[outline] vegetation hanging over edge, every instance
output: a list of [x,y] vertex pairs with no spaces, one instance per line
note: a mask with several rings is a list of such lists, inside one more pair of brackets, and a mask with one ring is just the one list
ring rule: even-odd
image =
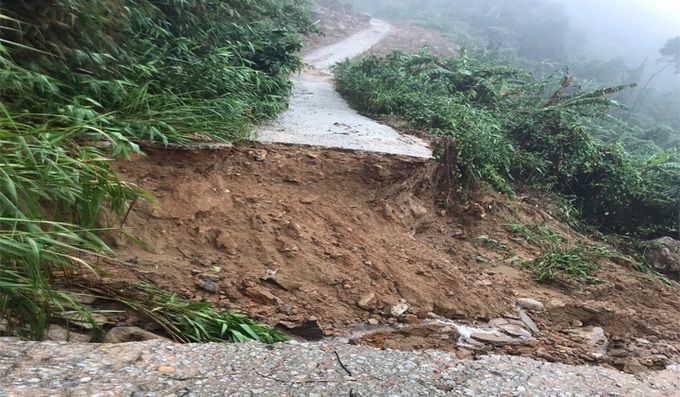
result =
[[462,187],[484,179],[501,192],[512,194],[511,181],[519,181],[559,192],[571,199],[586,222],[606,231],[647,237],[678,232],[680,201],[680,160],[673,150],[656,153],[645,161],[640,161],[629,155],[621,146],[603,144],[593,139],[587,129],[588,123],[594,120],[610,123],[616,128],[625,128],[625,124],[608,115],[609,108],[624,106],[607,97],[631,86],[626,85],[584,92],[572,86],[572,77],[568,72],[541,82],[532,82],[528,73],[511,66],[500,66],[476,61],[467,57],[464,51],[456,58],[441,58],[429,55],[426,48],[419,53],[411,55],[396,51],[384,57],[371,56],[356,60],[346,60],[335,67],[335,82],[340,92],[359,110],[373,115],[401,117],[414,127],[436,134],[454,136],[458,160],[452,171]]
[[[15,332],[25,338],[41,340],[49,321],[66,324],[89,322],[100,332],[88,309],[52,286],[57,278],[69,277],[76,271],[98,271],[90,260],[111,252],[97,236],[96,220],[103,209],[115,215],[119,224],[136,199],[151,199],[146,193],[119,180],[110,166],[110,159],[140,151],[131,139],[183,142],[199,135],[222,141],[248,138],[252,124],[274,116],[286,108],[291,86],[286,75],[303,65],[295,54],[301,43],[298,34],[315,30],[305,10],[303,0],[264,1],[168,0],[106,0],[42,0],[0,4],[0,318]],[[149,295],[160,298],[153,310],[179,340],[206,341],[255,339],[270,343],[283,339],[277,332],[239,316],[215,312],[210,306],[181,302],[165,292],[148,290]],[[144,303],[128,301],[129,305],[143,311]],[[205,323],[206,316],[218,318],[218,323]]]

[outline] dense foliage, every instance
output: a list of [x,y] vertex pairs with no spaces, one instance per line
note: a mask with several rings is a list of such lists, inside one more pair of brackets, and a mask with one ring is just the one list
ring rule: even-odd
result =
[[454,173],[462,185],[485,179],[500,191],[512,193],[511,180],[520,181],[557,191],[572,199],[585,220],[605,230],[642,235],[677,232],[680,206],[680,171],[677,153],[656,151],[643,161],[628,154],[620,145],[603,143],[592,138],[587,128],[592,122],[607,123],[615,128],[625,128],[624,124],[608,114],[610,108],[623,106],[608,97],[629,87],[625,85],[585,92],[573,87],[571,74],[566,74],[540,82],[531,82],[527,73],[516,68],[475,61],[464,54],[454,58],[440,58],[429,55],[426,49],[412,56],[398,51],[385,57],[371,56],[358,60],[342,62],[335,67],[335,77],[338,88],[358,109],[371,114],[403,117],[411,126],[455,138],[457,157]]
[[[298,0],[275,1],[159,0],[112,0],[108,1],[76,0],[41,1],[5,3],[2,8],[3,44],[6,54],[0,81],[0,97],[10,111],[22,115],[20,121],[31,120],[32,116],[22,116],[24,112],[62,114],[88,120],[127,136],[160,140],[180,140],[198,131],[220,140],[231,140],[244,137],[252,123],[271,117],[286,108],[290,87],[286,74],[301,67],[301,61],[295,54],[302,43],[296,34],[310,32],[314,28]],[[18,77],[18,67],[25,72]]]
[[[670,78],[670,71],[678,72],[680,64],[680,37],[674,37],[659,43],[658,58],[650,57],[649,62],[641,55],[639,64],[627,65],[622,56],[609,59],[598,59],[595,55],[588,56],[586,50],[587,37],[584,32],[571,28],[568,14],[559,4],[546,0],[519,0],[515,1],[489,0],[476,1],[468,0],[378,0],[371,2],[349,1],[358,8],[370,12],[375,16],[395,20],[407,20],[415,24],[437,30],[468,51],[474,58],[499,65],[512,65],[528,71],[538,80],[546,79],[560,68],[568,66],[573,75],[572,86],[577,86],[586,92],[609,86],[636,83],[636,88],[625,90],[611,97],[630,108],[625,111],[611,109],[613,115],[627,122],[626,128],[595,122],[588,125],[593,137],[606,143],[621,144],[638,161],[642,161],[660,149],[680,148],[680,87],[677,79]],[[624,49],[627,43],[616,43]]]
[[[91,260],[110,251],[98,237],[96,220],[106,209],[112,228],[119,227],[132,203],[147,194],[119,180],[110,167],[110,159],[139,150],[131,138],[177,142],[207,136],[223,142],[249,137],[251,125],[275,115],[286,108],[291,86],[286,75],[302,66],[295,53],[301,44],[298,34],[315,30],[301,0],[37,0],[0,3],[0,318],[22,336],[41,340],[48,321],[92,321],[87,309],[52,287],[55,279],[73,277],[74,271],[94,270]],[[209,325],[219,328],[242,320],[234,316],[225,316],[223,325]],[[253,324],[243,320],[245,335],[252,335]],[[195,312],[213,313],[210,308],[200,307]],[[231,333],[229,339],[240,339],[243,334]]]

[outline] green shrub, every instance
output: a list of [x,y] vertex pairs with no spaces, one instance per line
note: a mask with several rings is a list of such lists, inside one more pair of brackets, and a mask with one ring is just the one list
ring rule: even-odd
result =
[[41,0],[33,2],[14,2],[3,5],[0,23],[6,60],[15,66],[39,75],[50,83],[47,91],[43,85],[32,86],[17,80],[15,74],[7,69],[0,76],[0,98],[17,120],[23,112],[59,114],[88,113],[107,117],[89,118],[103,128],[116,130],[125,136],[164,141],[185,141],[191,133],[200,132],[221,141],[247,138],[253,124],[273,117],[286,108],[291,86],[286,76],[303,65],[296,53],[302,46],[297,34],[311,32],[314,28],[301,0],[265,1],[161,0],[62,0],[56,2]]
[[661,158],[659,148],[651,158],[662,159],[649,165],[628,153],[619,144],[606,144],[593,138],[588,129],[596,123],[616,128],[628,128],[625,123],[609,115],[609,108],[626,108],[608,97],[632,86],[628,85],[585,91],[573,86],[573,77],[568,73],[538,82],[531,82],[527,73],[515,68],[479,62],[467,57],[464,51],[456,58],[441,58],[429,55],[426,48],[419,53],[411,55],[398,52],[382,57],[372,56],[357,60],[346,60],[335,67],[335,80],[339,91],[359,110],[370,114],[398,116],[414,127],[436,134],[454,136],[457,158],[453,172],[460,184],[468,186],[480,180],[488,181],[499,191],[512,194],[511,181],[529,183],[541,189],[550,189],[573,199],[572,204],[585,221],[604,230],[645,236],[678,232],[680,196],[676,187],[680,184],[680,170],[672,165],[678,162],[673,152]]
[[[151,198],[145,193],[119,180],[109,165],[112,157],[127,156],[139,148],[130,138],[183,142],[200,133],[221,141],[248,138],[252,124],[270,118],[286,108],[291,85],[286,76],[303,65],[295,53],[301,46],[297,34],[315,30],[301,0],[228,1],[216,0],[39,0],[2,3],[0,10],[0,319],[6,320],[14,332],[29,339],[42,339],[47,322],[93,322],[88,309],[52,287],[57,276],[85,270],[96,271],[90,261],[111,251],[97,236],[96,219],[105,208],[120,221],[137,198]],[[281,337],[240,316],[217,312],[204,305],[184,303],[163,314],[182,340],[239,340],[250,338],[271,342]],[[210,328],[210,332],[199,334],[203,328]]]

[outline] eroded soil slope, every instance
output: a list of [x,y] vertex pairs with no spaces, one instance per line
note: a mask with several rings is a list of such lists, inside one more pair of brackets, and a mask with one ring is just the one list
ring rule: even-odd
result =
[[[547,206],[527,199],[513,202],[489,192],[478,192],[465,202],[451,194],[437,196],[438,161],[367,153],[277,145],[259,145],[212,151],[172,151],[148,149],[148,157],[115,164],[122,178],[150,192],[159,204],[137,203],[126,220],[125,230],[145,243],[141,247],[119,236],[107,236],[122,261],[105,264],[106,271],[129,280],[151,282],[187,298],[207,300],[270,324],[298,324],[316,318],[327,336],[342,335],[348,326],[367,323],[390,324],[397,322],[417,323],[435,315],[469,324],[480,324],[513,311],[517,297],[530,297],[545,303],[545,311],[531,313],[540,330],[533,342],[520,346],[481,347],[475,351],[496,351],[570,363],[601,362],[620,367],[661,368],[675,356],[680,334],[676,326],[680,313],[677,290],[655,281],[648,282],[638,273],[607,261],[594,275],[606,282],[599,284],[540,285],[533,280],[533,273],[517,267],[518,262],[536,257],[542,251],[507,230],[508,223],[547,227],[572,241],[586,239],[564,228],[546,212]],[[608,339],[604,356],[595,355],[587,340],[593,326],[601,327]],[[403,348],[439,347],[458,352],[455,340],[445,346],[406,339],[390,347]],[[477,237],[488,236],[506,248],[500,251]],[[397,316],[391,309],[403,302],[409,308]],[[367,342],[381,346],[384,341],[368,338]]]
[[[483,276],[486,270],[467,257],[478,253],[473,245],[460,246],[451,253],[450,223],[433,208],[429,175],[437,163],[385,155],[277,146],[259,146],[222,151],[174,152],[149,150],[149,157],[117,165],[121,175],[154,195],[159,204],[138,203],[127,219],[126,231],[145,242],[142,248],[119,237],[112,241],[125,261],[151,281],[190,297],[214,300],[225,306],[240,309],[271,322],[277,317],[314,316],[327,325],[363,322],[384,307],[406,299],[412,313],[423,316],[430,312],[453,318],[489,317],[505,311],[511,302],[511,292],[492,293],[493,287],[476,285],[476,276]],[[199,279],[191,274],[209,272],[215,267],[214,272],[224,276],[218,293],[206,292],[195,286]],[[363,310],[354,303],[367,293],[376,293],[373,310]],[[271,293],[277,297],[272,303],[260,297]],[[429,229],[435,229],[434,241],[428,241]]]

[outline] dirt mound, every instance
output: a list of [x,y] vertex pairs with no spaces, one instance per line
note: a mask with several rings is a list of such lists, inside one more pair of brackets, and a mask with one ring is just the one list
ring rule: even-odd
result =
[[460,47],[440,33],[436,31],[412,25],[411,23],[401,21],[399,22],[391,22],[394,28],[385,39],[375,45],[364,54],[386,55],[396,49],[409,53],[416,53],[422,50],[427,45],[430,54],[447,57],[459,55]]
[[343,39],[359,31],[369,28],[371,17],[357,12],[350,6],[331,1],[316,3],[312,15],[317,27],[324,33],[321,35],[313,34],[305,37],[305,42],[306,46],[305,51],[327,46]]
[[[180,151],[148,150],[148,156],[115,164],[122,177],[150,192],[159,204],[137,203],[127,218],[124,230],[144,242],[140,246],[120,236],[106,236],[122,260],[103,265],[115,276],[133,281],[144,280],[191,299],[208,301],[272,325],[318,322],[326,336],[342,335],[349,326],[368,323],[388,325],[402,321],[417,323],[436,315],[475,326],[512,313],[517,297],[528,296],[545,303],[545,311],[531,313],[540,330],[536,341],[527,346],[486,346],[476,350],[503,352],[569,363],[601,362],[631,369],[630,356],[643,361],[639,368],[656,368],[676,354],[680,333],[674,325],[680,316],[678,292],[610,262],[594,275],[606,282],[598,285],[576,284],[576,288],[536,284],[530,271],[515,268],[517,261],[535,258],[541,251],[507,230],[508,222],[547,227],[572,240],[586,239],[565,228],[540,208],[522,201],[510,201],[491,192],[479,191],[463,202],[457,197],[435,195],[439,172],[437,161],[366,153],[272,145],[205,151]],[[593,355],[583,333],[598,326],[607,337],[611,357]],[[406,348],[442,345],[410,340],[401,334],[387,346]],[[385,336],[365,340],[385,347]],[[487,244],[490,238],[509,250],[499,250]]]
[[[145,243],[140,247],[122,238],[108,238],[125,261],[137,263],[134,269],[156,284],[195,299],[208,299],[271,322],[277,320],[314,316],[326,325],[342,325],[366,321],[405,298],[410,312],[423,317],[430,311],[451,318],[489,318],[507,309],[511,295],[492,294],[489,286],[479,288],[469,276],[484,273],[484,269],[468,258],[477,254],[478,249],[472,244],[459,244],[454,255],[419,237],[431,228],[441,235],[440,245],[451,245],[450,224],[433,206],[432,197],[426,197],[431,188],[429,178],[436,163],[381,155],[275,146],[259,147],[226,151],[196,152],[149,151],[149,157],[117,165],[122,177],[153,194],[159,204],[139,203],[128,217],[125,230]],[[217,294],[202,290],[200,286],[204,274],[223,275]],[[368,295],[374,296],[360,308],[356,303]]]

